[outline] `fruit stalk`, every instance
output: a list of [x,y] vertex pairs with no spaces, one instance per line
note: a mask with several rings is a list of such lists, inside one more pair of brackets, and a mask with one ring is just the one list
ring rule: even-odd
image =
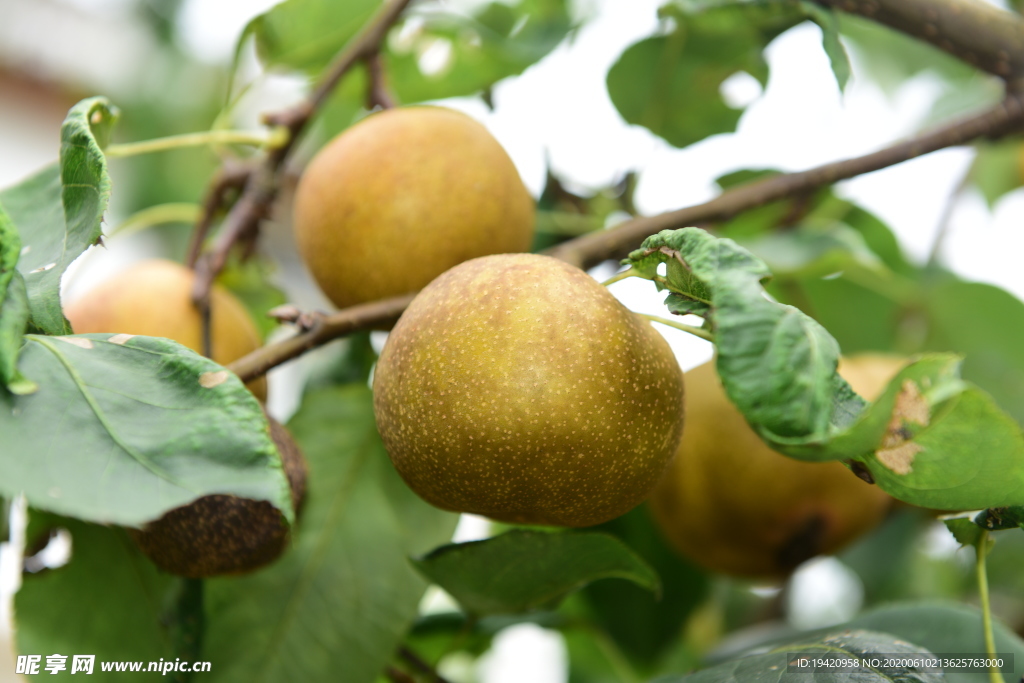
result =
[[[181,586],[181,592],[175,605],[174,622],[174,655],[184,661],[193,662],[200,660],[205,626],[205,618],[203,606],[204,581],[200,579],[183,578]],[[174,674],[173,683],[189,683],[192,679],[192,671],[181,671]]]
[[[989,548],[989,534],[988,530],[983,530],[975,547],[976,553],[976,570],[979,592],[979,598],[982,609],[983,627],[987,658],[995,660],[996,656],[996,651],[992,621],[990,600],[987,577],[986,558]],[[998,667],[992,665],[989,669],[989,676],[991,683],[1005,683]]]

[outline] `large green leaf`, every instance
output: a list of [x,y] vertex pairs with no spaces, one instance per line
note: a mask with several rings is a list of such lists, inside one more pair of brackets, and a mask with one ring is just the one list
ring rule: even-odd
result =
[[346,0],[342,2],[324,2],[320,0],[285,0],[253,19],[244,29],[240,41],[244,42],[250,35],[255,38],[258,55],[265,65],[304,70],[313,73],[319,72],[356,34],[371,17],[381,4],[380,0]]
[[657,683],[722,683],[778,683],[798,676],[799,680],[819,683],[941,683],[947,679],[940,673],[928,673],[920,668],[903,666],[890,669],[875,668],[867,663],[841,671],[792,672],[787,674],[789,667],[796,659],[791,654],[806,654],[830,659],[868,657],[879,655],[918,655],[926,659],[935,656],[929,650],[887,634],[863,630],[848,630],[834,629],[829,632],[815,635],[773,648],[767,652],[737,658],[686,676],[658,678]]
[[289,425],[309,462],[309,489],[291,549],[272,566],[240,578],[207,581],[208,632],[203,656],[212,662],[212,681],[283,681],[372,683],[384,668],[413,619],[427,584],[414,570],[408,558],[450,538],[458,516],[432,508],[410,491],[395,472],[375,430],[371,393],[363,384],[317,390],[306,394],[302,408]]
[[68,565],[34,574],[24,574],[22,586],[14,597],[18,653],[42,655],[44,667],[47,655],[58,653],[69,656],[66,669],[58,677],[71,677],[73,654],[92,654],[96,656],[93,673],[102,681],[140,680],[140,673],[101,672],[102,662],[124,661],[147,662],[173,658],[170,634],[163,624],[179,581],[161,572],[140,553],[123,529],[100,526],[33,510],[30,515],[29,542],[34,542],[38,534],[48,529],[66,528],[71,534],[72,556]]
[[22,339],[27,327],[29,315],[27,293],[23,277],[16,269],[22,246],[19,235],[2,206],[0,206],[0,387],[6,387],[14,393],[29,393],[35,388],[33,384],[21,377],[17,369],[17,359],[22,343]]
[[694,609],[706,599],[710,582],[706,574],[685,560],[672,548],[668,547],[661,531],[655,526],[649,509],[644,505],[618,518],[594,528],[614,535],[623,541],[651,566],[661,578],[662,592],[660,598],[639,585],[626,581],[597,581],[586,586],[581,593],[594,619],[637,666],[651,668],[670,646],[678,642],[682,628]]
[[[671,291],[667,303],[671,311],[702,314],[715,337],[718,371],[728,396],[760,436],[776,450],[803,460],[859,460],[882,488],[895,497],[922,506],[944,509],[974,509],[1021,504],[1024,499],[1024,437],[1018,425],[998,407],[989,395],[959,378],[957,357],[938,355],[924,356],[898,373],[878,400],[868,407],[836,372],[839,347],[825,329],[797,309],[766,299],[760,282],[770,274],[764,263],[728,239],[717,239],[694,227],[652,235],[627,261],[638,274]],[[667,268],[665,277],[657,273],[663,263]]]
[[46,334],[69,334],[71,330],[61,312],[60,293],[61,277],[68,266],[88,248],[101,240],[101,223],[110,195],[110,182],[102,149],[119,114],[105,98],[90,98],[80,102],[71,109],[61,128],[60,163],[48,167],[17,185],[0,191],[0,201],[6,209],[24,244],[18,268],[25,278],[33,326]]
[[[388,81],[402,102],[414,102],[469,95],[486,89],[503,78],[519,74],[553,50],[569,33],[572,26],[565,0],[518,0],[512,3],[492,2],[483,6],[470,16],[443,11],[422,12],[414,17],[419,26],[406,44],[394,43],[387,52]],[[420,67],[420,55],[431,49],[448,51],[446,61],[437,72],[425,73]]]
[[746,72],[765,84],[769,71],[761,52],[773,38],[805,18],[796,3],[771,3],[715,3],[711,6],[688,3],[663,8],[678,24],[670,34],[645,39],[629,47],[609,70],[606,83],[612,101],[626,122],[644,126],[676,147],[684,147],[715,134],[734,131],[742,111],[727,106],[720,92],[721,84],[735,73]]
[[618,539],[603,533],[595,532],[550,533],[522,530],[513,530],[492,539],[442,546],[416,562],[417,568],[456,599],[469,614],[478,615],[519,613],[550,607],[570,592],[598,579],[609,578],[627,579],[660,595],[660,581],[652,568]]
[[137,526],[206,494],[223,493],[271,502],[290,519],[293,515],[288,485],[262,409],[240,380],[222,367],[170,340],[105,334],[64,337],[29,336],[21,355],[19,370],[39,383],[39,391],[29,396],[0,395],[0,493],[11,496],[23,492],[34,507],[95,522]]

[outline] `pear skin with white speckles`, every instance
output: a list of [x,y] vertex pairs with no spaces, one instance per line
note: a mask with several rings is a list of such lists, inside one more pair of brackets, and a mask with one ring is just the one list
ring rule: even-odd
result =
[[395,467],[411,488],[428,502],[443,509],[477,514],[505,522],[578,527],[597,524],[619,516],[645,500],[678,447],[683,427],[683,375],[668,344],[648,323],[628,310],[587,273],[550,257],[528,254],[505,254],[469,260],[439,276],[416,297],[390,334],[374,373],[374,402],[378,428]]

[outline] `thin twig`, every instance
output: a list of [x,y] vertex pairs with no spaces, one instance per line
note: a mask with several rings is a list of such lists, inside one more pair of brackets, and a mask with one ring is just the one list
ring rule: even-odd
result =
[[194,226],[186,260],[186,264],[190,269],[195,267],[207,235],[217,213],[226,203],[228,191],[241,189],[246,183],[252,170],[250,166],[229,160],[224,161],[211,182],[203,203],[202,211]]
[[396,106],[396,102],[387,87],[381,56],[378,49],[365,59],[369,78],[369,85],[367,93],[367,108],[371,110],[376,108],[389,109]]
[[355,306],[324,317],[314,323],[312,328],[295,336],[261,348],[229,365],[228,368],[245,381],[262,376],[270,369],[299,356],[311,349],[356,331],[371,329],[388,329],[396,322],[413,298],[412,294]]
[[398,651],[399,656],[411,666],[419,672],[427,675],[430,683],[449,683],[446,679],[439,675],[434,668],[405,646],[401,646]]
[[229,252],[235,244],[258,229],[260,222],[269,215],[270,207],[277,195],[278,185],[278,171],[294,147],[296,141],[313,115],[325,102],[337,84],[353,67],[377,52],[388,31],[411,0],[389,0],[359,35],[348,44],[329,67],[324,78],[320,81],[306,100],[285,111],[264,116],[265,122],[269,125],[282,127],[288,134],[284,143],[269,150],[264,161],[248,178],[241,197],[227,215],[211,251],[196,261],[196,277],[193,285],[192,298],[200,309],[204,306],[213,282],[225,265]]
[[415,679],[407,673],[393,666],[388,665],[385,669],[385,677],[393,683],[416,683]]
[[927,264],[932,267],[939,262],[943,246],[951,228],[953,215],[956,207],[970,183],[972,166],[969,165],[957,185],[950,194],[943,209],[929,253]]

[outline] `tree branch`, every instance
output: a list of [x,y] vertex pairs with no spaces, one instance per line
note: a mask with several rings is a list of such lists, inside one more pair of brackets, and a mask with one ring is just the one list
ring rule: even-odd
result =
[[[871,154],[825,165],[802,172],[778,175],[732,189],[705,203],[654,216],[634,218],[608,230],[594,232],[563,243],[549,250],[548,254],[582,268],[589,268],[605,260],[625,257],[648,236],[661,230],[685,227],[693,224],[721,221],[769,202],[804,193],[841,180],[884,168],[940,149],[965,143],[981,137],[995,137],[1024,127],[1024,104],[1021,97],[1011,96],[992,109],[912,138]],[[324,317],[313,328],[294,337],[262,348],[227,366],[247,382],[315,347],[356,331],[368,329],[387,329],[396,322],[412,298],[412,294],[348,308]]]
[[261,376],[274,367],[299,356],[311,349],[356,331],[371,329],[390,329],[415,296],[411,294],[355,306],[315,320],[310,329],[280,342],[263,347],[227,366],[233,372],[246,382]]
[[865,16],[874,21],[925,41],[976,67],[1006,80],[1011,90],[1017,91],[1024,87],[1024,18],[1017,14],[992,6],[980,0],[812,0],[819,5]]
[[742,212],[770,202],[807,192],[849,178],[891,166],[943,148],[960,145],[982,137],[997,137],[1024,127],[1024,99],[1012,94],[997,106],[975,115],[943,126],[870,154],[824,165],[802,172],[778,175],[734,188],[705,203],[649,217],[641,217],[627,221],[610,230],[594,232],[554,247],[549,254],[583,268],[588,268],[609,258],[623,258],[646,237],[665,229],[673,229],[700,223],[726,220]]
[[209,292],[214,280],[224,267],[229,251],[240,240],[253,233],[268,215],[278,190],[277,173],[310,119],[323,104],[339,81],[355,66],[377,52],[388,31],[412,0],[389,0],[367,26],[362,33],[350,42],[329,67],[326,76],[320,81],[306,100],[287,110],[264,117],[267,124],[283,127],[288,133],[287,140],[277,147],[269,150],[263,163],[249,175],[241,197],[227,215],[211,251],[197,260],[192,297],[200,311],[209,307]]

